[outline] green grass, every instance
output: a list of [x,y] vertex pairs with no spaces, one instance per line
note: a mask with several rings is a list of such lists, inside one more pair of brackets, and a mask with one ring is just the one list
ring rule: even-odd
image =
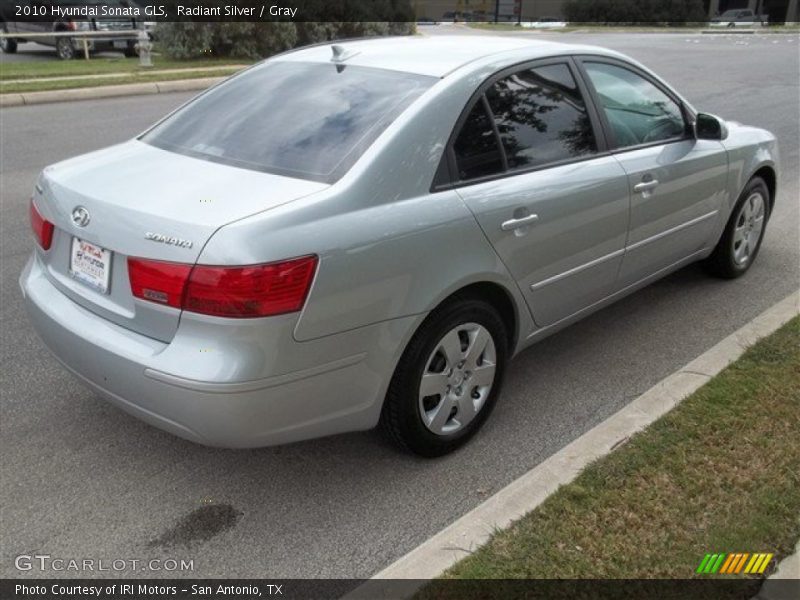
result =
[[575,24],[560,28],[546,29],[548,28],[539,29],[517,26],[516,24],[504,23],[471,23],[466,24],[471,28],[493,31],[536,32],[545,32],[566,33],[578,31],[597,32],[650,32],[673,33],[684,33],[701,31],[703,27],[691,26],[662,27],[656,26],[627,26],[599,25],[589,24],[585,25]]
[[[468,27],[476,29],[501,32],[519,32],[530,31],[561,33],[583,32],[592,33],[670,33],[681,34],[701,32],[710,28],[695,25],[667,26],[643,26],[633,25],[629,26],[617,25],[583,24],[569,25],[563,28],[545,29],[524,28],[514,24],[504,23],[467,23]],[[761,27],[755,28],[756,32],[760,34],[772,34],[786,32],[796,33],[800,31],[800,25],[793,25]],[[732,33],[726,29],[714,29],[712,30],[727,33]]]
[[[764,576],[769,575],[779,559],[791,553],[800,533],[800,316],[745,352],[739,359],[677,407],[619,449],[589,466],[573,483],[563,487],[537,508],[506,530],[495,533],[489,543],[445,572],[445,579],[522,578],[694,578],[696,569],[706,552],[773,552],[776,556]],[[445,586],[438,586],[438,593],[423,590],[420,596],[448,597]]]
[[[0,81],[31,78],[94,75],[124,72],[132,74],[145,73],[149,70],[139,67],[139,58],[121,58],[92,58],[88,61],[81,58],[65,61],[55,59],[51,61],[0,63]],[[174,69],[216,67],[234,64],[240,65],[252,62],[247,60],[226,58],[214,58],[190,60],[173,60],[158,56],[153,56],[153,69]]]
[[205,71],[194,71],[187,73],[176,72],[159,74],[146,71],[132,73],[123,77],[96,78],[90,79],[74,79],[59,81],[39,81],[33,80],[25,82],[7,84],[0,81],[0,93],[17,93],[68,89],[137,83],[165,81],[211,77],[221,77],[230,75],[238,71],[238,67],[232,69]]

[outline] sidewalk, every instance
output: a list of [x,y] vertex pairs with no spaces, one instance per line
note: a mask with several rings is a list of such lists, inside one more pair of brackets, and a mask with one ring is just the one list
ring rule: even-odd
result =
[[4,108],[58,102],[84,100],[93,100],[117,97],[203,90],[224,80],[227,77],[212,77],[210,78],[182,79],[162,81],[66,89],[49,91],[0,94],[0,107]]
[[234,69],[242,69],[250,65],[242,64],[232,64],[228,65],[188,68],[156,69],[149,69],[138,72],[118,72],[104,73],[89,75],[76,75],[52,77],[36,77],[4,80],[0,81],[0,91],[4,85],[38,82],[53,82],[87,80],[93,80],[111,78],[118,78],[129,77],[133,74],[152,76],[150,75],[162,75],[178,73],[210,72],[221,71],[228,71]]
[[[595,427],[354,590],[347,598],[386,597],[382,590],[404,579],[402,595],[410,596],[429,580],[447,573],[446,578],[516,578],[544,572],[565,580],[585,577],[642,579],[688,577],[697,569],[699,551],[727,546],[787,549],[797,538],[786,524],[793,520],[800,497],[786,474],[797,471],[793,465],[783,469],[783,462],[797,460],[797,445],[785,445],[792,432],[776,435],[775,420],[789,424],[795,407],[783,399],[797,397],[791,366],[796,365],[794,340],[800,333],[800,321],[783,326],[800,312],[797,291],[646,392],[608,420]],[[786,600],[800,597],[797,593],[797,553],[782,563],[773,583],[764,587],[757,600]],[[744,514],[751,511],[762,516],[759,526],[747,531],[732,529],[727,514]],[[735,494],[732,485],[718,485],[721,480],[751,489],[753,493]],[[766,438],[775,448],[755,447]],[[689,525],[673,531],[670,524],[683,522]],[[783,449],[788,452],[778,460],[774,459]],[[784,512],[769,508],[786,505]]]
[[751,600],[795,600],[800,597],[800,541],[795,548],[795,552],[791,555],[787,557],[780,563],[776,572],[766,580],[758,594]]

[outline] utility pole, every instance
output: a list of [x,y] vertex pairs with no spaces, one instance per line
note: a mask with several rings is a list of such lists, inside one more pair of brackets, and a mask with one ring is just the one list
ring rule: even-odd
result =
[[496,0],[495,5],[495,13],[494,22],[498,24],[499,18],[499,17],[500,0]]
[[518,11],[518,18],[517,25],[521,27],[522,15],[522,6],[523,0],[516,0],[517,7]]

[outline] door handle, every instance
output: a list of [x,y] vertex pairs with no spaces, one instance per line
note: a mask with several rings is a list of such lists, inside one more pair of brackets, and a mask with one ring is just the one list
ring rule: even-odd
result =
[[633,189],[635,192],[640,193],[652,190],[659,185],[659,181],[655,179],[650,179],[652,180],[645,181],[635,185]]
[[502,223],[501,228],[504,231],[508,231],[517,229],[536,222],[539,218],[537,214],[532,214],[521,218],[517,218],[506,221]]

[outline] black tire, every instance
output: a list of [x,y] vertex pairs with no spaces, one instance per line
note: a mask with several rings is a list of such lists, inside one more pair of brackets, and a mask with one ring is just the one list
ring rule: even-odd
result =
[[[4,38],[0,38],[0,49],[3,53],[10,54],[16,53],[17,51],[18,44],[16,39],[3,37]],[[3,33],[8,33],[7,28],[4,24],[2,28]]]
[[[748,182],[736,203],[723,233],[713,252],[704,262],[707,271],[713,275],[721,278],[730,279],[739,277],[745,273],[755,261],[763,240],[772,205],[769,189],[764,180],[759,177],[755,177]],[[736,261],[734,237],[737,227],[741,222],[743,205],[755,194],[760,194],[763,199],[763,224],[746,262],[742,263]]]
[[[500,392],[508,355],[508,332],[501,316],[491,304],[479,298],[468,296],[456,297],[430,314],[419,328],[409,343],[400,360],[393,375],[382,410],[380,426],[384,433],[401,448],[424,457],[437,457],[452,452],[465,443],[477,432],[489,416]],[[476,324],[489,333],[494,346],[494,379],[486,397],[472,420],[453,433],[437,434],[430,430],[423,421],[420,394],[421,379],[431,357],[444,337],[454,329],[466,324]],[[478,387],[473,390],[467,380],[465,393],[471,398],[476,398]]]
[[56,52],[59,58],[63,60],[70,60],[74,58],[76,54],[74,44],[72,39],[67,37],[58,37],[56,40]]
[[137,49],[136,46],[130,45],[124,50],[124,56],[129,58],[133,58],[138,57],[139,54]]

